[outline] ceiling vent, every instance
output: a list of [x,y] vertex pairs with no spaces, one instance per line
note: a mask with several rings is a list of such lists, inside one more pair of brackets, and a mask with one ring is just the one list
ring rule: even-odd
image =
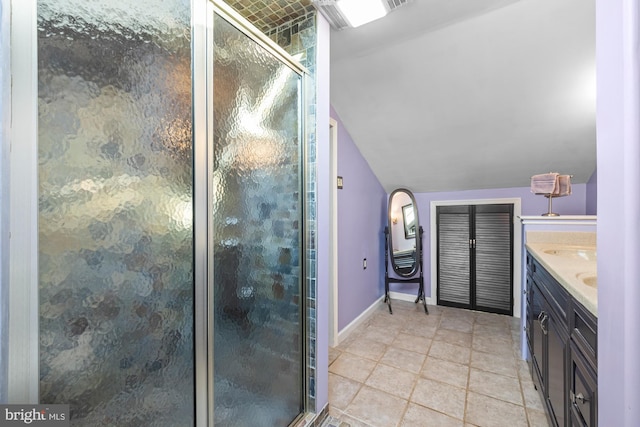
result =
[[[337,6],[338,0],[312,0],[313,5],[320,11],[334,29],[339,30],[350,27],[349,22]],[[383,0],[383,3],[388,12],[392,11],[410,2],[412,0]]]
[[384,0],[387,5],[389,9],[389,11],[391,11],[395,9],[408,3],[410,1],[408,0]]

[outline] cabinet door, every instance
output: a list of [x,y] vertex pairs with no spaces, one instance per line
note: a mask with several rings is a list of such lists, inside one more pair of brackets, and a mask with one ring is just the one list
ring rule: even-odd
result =
[[531,277],[527,274],[526,283],[526,290],[525,295],[526,311],[525,328],[528,347],[531,354],[533,351],[533,324],[535,319],[532,313],[533,313],[532,293],[533,281]]
[[437,260],[437,275],[438,279],[437,294],[437,304],[465,308],[471,308],[472,304],[470,290],[472,277],[471,272],[471,255],[472,247],[470,213],[469,206],[438,206],[437,211],[437,243],[438,247]]
[[513,315],[513,205],[507,204],[487,205],[438,206],[436,210],[437,236],[437,303],[442,305]]
[[473,299],[475,303],[475,309],[492,312],[512,315],[513,297],[513,260],[513,205],[475,205],[473,248],[475,257],[474,264],[475,280],[473,288]]
[[567,418],[567,400],[568,394],[566,376],[566,371],[568,352],[568,335],[553,313],[549,309],[549,313],[543,325],[543,329],[546,330],[547,358],[547,369],[545,375],[547,382],[547,394],[552,413],[551,415],[552,421],[555,420],[558,427],[565,427]]
[[571,427],[588,427],[575,408],[572,407],[570,411],[570,415]]
[[545,344],[544,343],[546,337],[543,332],[543,324],[542,322],[547,315],[544,310],[545,304],[544,299],[539,289],[533,280],[531,280],[532,285],[530,289],[531,307],[530,313],[532,326],[531,331],[532,335],[531,346],[531,356],[533,368],[533,378],[536,385],[542,388],[542,392],[545,397],[547,396],[546,390],[546,381],[544,377],[545,370],[543,368]]

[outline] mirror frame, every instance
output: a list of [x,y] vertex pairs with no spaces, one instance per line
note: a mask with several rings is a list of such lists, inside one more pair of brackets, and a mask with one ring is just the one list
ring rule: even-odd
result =
[[[390,194],[388,202],[388,220],[389,234],[388,245],[389,257],[391,261],[392,269],[394,273],[402,277],[411,277],[418,273],[420,267],[421,247],[420,225],[417,205],[413,193],[409,190],[405,188],[398,188]],[[404,193],[408,195],[414,208],[415,233],[413,237],[415,238],[415,254],[413,266],[409,269],[408,267],[399,267],[396,262],[393,252],[393,236],[392,227],[393,225],[392,210],[393,197],[398,193]],[[404,219],[404,208],[406,205],[401,207],[403,212],[403,227],[405,230],[405,236],[407,232]]]

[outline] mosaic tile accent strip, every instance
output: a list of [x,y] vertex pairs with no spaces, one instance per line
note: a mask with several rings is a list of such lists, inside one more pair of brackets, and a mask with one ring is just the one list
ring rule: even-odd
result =
[[287,26],[296,21],[299,17],[307,15],[316,10],[309,0],[298,0],[294,1],[288,0],[276,0],[272,1],[254,0],[231,0],[226,2],[248,20],[254,25],[266,34],[273,29],[282,26]]

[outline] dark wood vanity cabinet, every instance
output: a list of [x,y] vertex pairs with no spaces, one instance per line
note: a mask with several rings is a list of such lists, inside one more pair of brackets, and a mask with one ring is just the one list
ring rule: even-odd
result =
[[597,337],[596,333],[597,319],[576,300],[528,253],[527,258],[527,280],[525,293],[527,309],[526,328],[527,343],[529,348],[529,362],[533,380],[544,399],[549,416],[554,427],[592,427],[597,425]]

